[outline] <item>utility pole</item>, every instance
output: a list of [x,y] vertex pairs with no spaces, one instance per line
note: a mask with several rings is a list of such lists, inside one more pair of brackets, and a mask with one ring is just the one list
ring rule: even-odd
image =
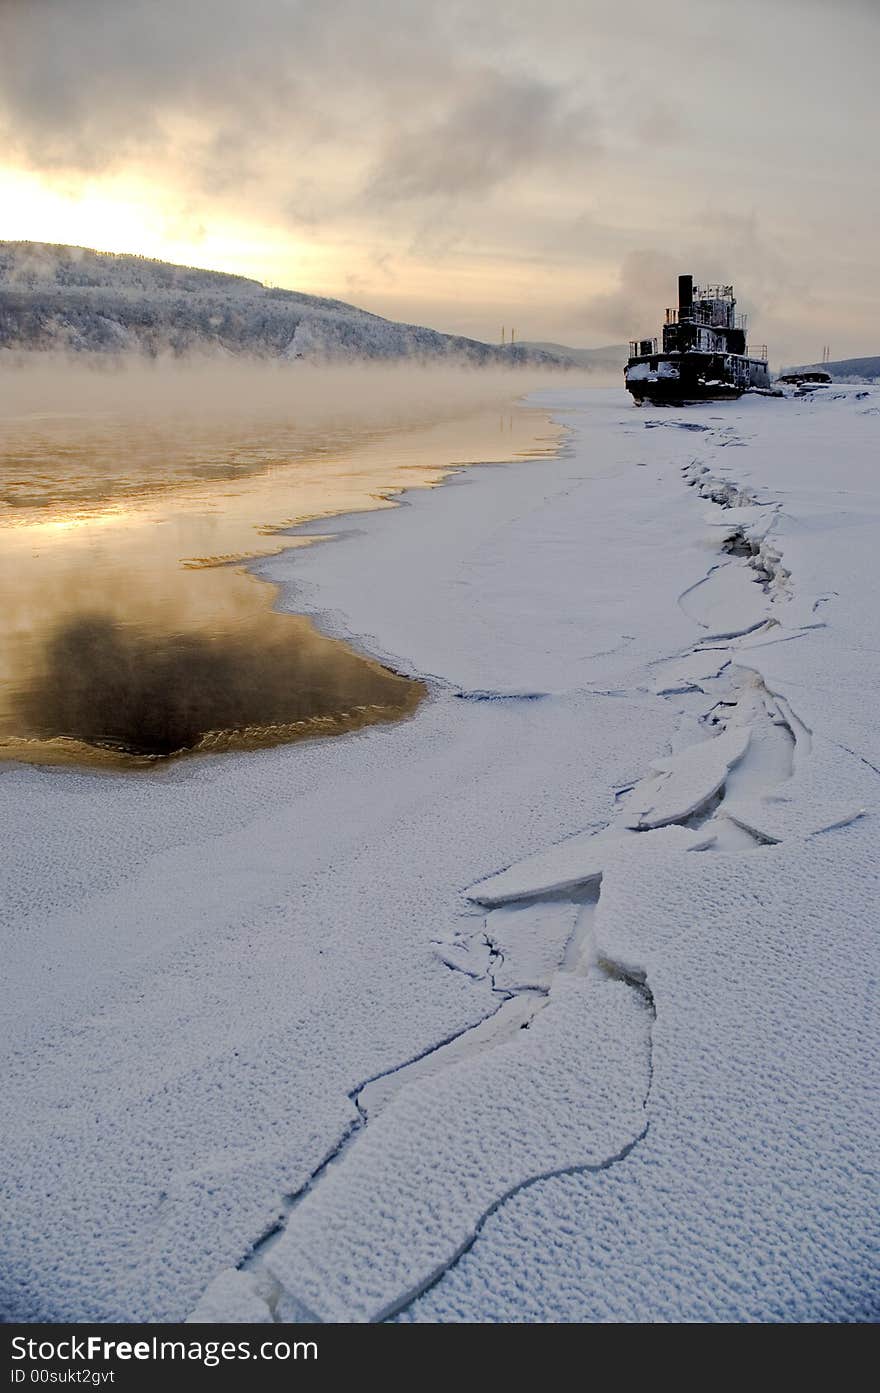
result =
[[502,331],[501,344],[504,348],[506,342],[505,337],[505,326],[502,325]]

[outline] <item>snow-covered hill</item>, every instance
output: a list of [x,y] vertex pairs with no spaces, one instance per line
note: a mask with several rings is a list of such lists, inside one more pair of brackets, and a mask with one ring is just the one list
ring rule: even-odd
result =
[[628,357],[628,348],[626,344],[605,346],[592,349],[575,348],[550,342],[523,341],[520,346],[533,351],[544,352],[590,372],[621,373]]
[[827,371],[834,381],[847,382],[874,382],[880,380],[880,355],[816,363],[792,369],[785,369],[786,372],[811,371]]
[[554,355],[521,346],[505,349],[421,327],[393,322],[342,302],[266,286],[244,277],[176,265],[146,258],[45,243],[0,241],[0,349],[80,351],[94,353],[136,352],[150,355],[207,352],[268,358],[452,360],[471,364],[568,366]]

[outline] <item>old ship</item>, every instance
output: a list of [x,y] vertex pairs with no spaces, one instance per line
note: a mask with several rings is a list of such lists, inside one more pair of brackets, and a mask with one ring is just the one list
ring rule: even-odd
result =
[[629,358],[625,371],[626,387],[639,405],[643,401],[672,404],[737,397],[750,388],[768,388],[770,384],[766,345],[756,349],[746,345],[747,317],[737,314],[732,285],[695,286],[691,274],[679,276],[679,307],[667,309],[662,332],[662,352],[656,338],[631,341]]

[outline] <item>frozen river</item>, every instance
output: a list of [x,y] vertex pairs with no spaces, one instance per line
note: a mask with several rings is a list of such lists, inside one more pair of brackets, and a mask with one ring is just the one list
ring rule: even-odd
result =
[[531,399],[568,432],[551,457],[469,469],[387,507],[304,523],[297,536],[334,535],[332,544],[286,548],[251,564],[278,604],[427,689],[412,716],[333,738],[170,761],[146,777],[8,763],[0,771],[0,815],[6,828],[0,905],[4,1072],[0,1290],[4,1315],[31,1320],[296,1319],[454,1321],[860,1320],[877,1318],[877,822],[880,733],[877,717],[878,393],[849,387],[810,399],[765,399],[657,412],[635,409],[623,393],[568,389]]

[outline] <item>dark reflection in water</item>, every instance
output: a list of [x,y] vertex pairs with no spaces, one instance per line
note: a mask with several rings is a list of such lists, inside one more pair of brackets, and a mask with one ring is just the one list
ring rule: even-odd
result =
[[393,719],[413,710],[424,692],[423,684],[404,679],[316,632],[306,622],[288,618],[283,637],[268,638],[262,628],[256,640],[236,632],[158,634],[122,626],[106,615],[90,615],[62,624],[49,636],[41,662],[14,699],[16,725],[24,739],[44,741],[72,740],[126,755],[156,758],[188,750],[271,743]]

